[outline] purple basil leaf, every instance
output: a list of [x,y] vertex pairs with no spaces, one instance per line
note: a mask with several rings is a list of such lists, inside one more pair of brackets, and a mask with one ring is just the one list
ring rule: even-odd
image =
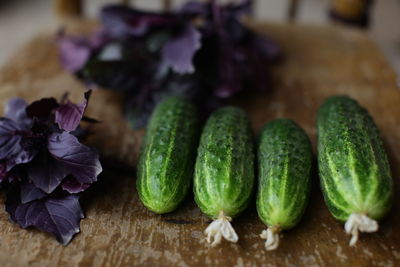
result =
[[79,36],[66,36],[62,31],[57,38],[57,43],[59,50],[59,58],[62,66],[68,71],[73,72],[77,72],[83,67],[90,57],[92,51],[88,40],[83,37]]
[[113,40],[112,39],[109,35],[108,31],[103,27],[94,31],[94,32],[89,38],[89,43],[92,49],[95,50],[99,49],[109,42]]
[[52,98],[43,98],[40,100],[32,102],[29,106],[27,106],[26,110],[28,117],[33,118],[35,117],[40,118],[46,118],[50,116],[53,110],[57,108],[59,105],[56,99]]
[[36,155],[37,153],[37,151],[33,149],[28,148],[26,149],[22,147],[21,146],[21,150],[17,153],[9,158],[7,162],[7,171],[11,170],[14,166],[25,163],[31,162]]
[[8,102],[5,108],[5,117],[6,117],[16,122],[22,129],[26,129],[30,128],[32,124],[32,120],[27,116],[26,111],[27,104],[26,101],[20,98],[13,98],[8,101]]
[[[212,6],[213,24],[214,22],[215,30],[219,38],[218,43],[218,49],[219,53],[218,58],[218,79],[216,88],[215,93],[218,97],[223,98],[228,98],[241,89],[241,74],[238,66],[235,61],[235,46],[234,41],[232,37],[229,33],[224,26],[224,10],[214,2],[211,2]],[[240,28],[237,23],[235,28]],[[234,20],[230,22],[235,22]]]
[[48,141],[48,150],[57,162],[57,165],[63,166],[69,175],[72,175],[80,185],[91,184],[97,180],[97,176],[101,173],[102,169],[99,159],[99,157],[97,153],[88,147],[80,143],[76,137],[66,132],[61,133],[54,133],[49,136]]
[[100,17],[101,21],[104,26],[109,32],[112,37],[118,38],[122,38],[128,35],[137,36],[142,36],[148,33],[152,29],[156,27],[163,27],[171,23],[175,23],[176,19],[174,16],[167,14],[160,14],[148,12],[142,12],[138,11],[119,5],[110,5],[105,7],[101,10]]
[[183,32],[179,35],[174,37],[167,42],[164,46],[162,50],[162,60],[164,65],[169,66],[177,73],[183,74],[188,73],[192,73],[196,70],[193,65],[193,58],[196,52],[200,49],[201,45],[201,34],[192,24],[188,24]]
[[24,182],[20,184],[21,191],[20,189],[21,201],[21,203],[24,204],[34,200],[41,199],[48,195],[43,191],[36,187],[33,183],[28,182]]
[[62,184],[62,188],[68,192],[71,193],[78,193],[83,191],[90,187],[90,184],[80,184],[73,176],[69,176],[65,178]]
[[8,171],[12,169],[16,165],[24,163],[30,162],[36,154],[38,152],[28,147],[23,147],[22,144],[23,137],[20,134],[20,129],[17,124],[17,123],[7,118],[0,118],[0,160],[6,160],[6,170]]
[[6,168],[7,166],[5,162],[1,162],[3,163],[0,163],[0,183],[7,179],[7,172]]
[[18,133],[20,130],[18,126],[15,122],[10,119],[6,118],[0,118],[0,160],[9,158],[10,157],[20,152],[22,148],[20,144],[20,142],[22,138]]
[[75,130],[78,126],[83,116],[85,110],[88,103],[89,98],[91,94],[91,91],[88,91],[85,95],[85,100],[79,104],[75,104],[67,100],[66,104],[61,104],[55,111],[55,122],[59,125],[60,129],[70,132]]
[[24,115],[26,115],[25,109],[27,106],[27,105],[26,101],[20,98],[13,98],[9,100],[5,108],[5,117],[6,117],[15,121],[19,120],[20,117]]
[[28,176],[35,186],[47,193],[52,193],[62,181],[68,174],[68,171],[63,164],[60,163],[56,160],[49,156],[39,155],[32,163],[28,168]]
[[[78,78],[89,84],[116,91],[123,91],[125,100],[124,111],[126,116],[136,127],[144,124],[159,98],[170,94],[183,92],[192,96],[208,111],[224,102],[228,98],[244,88],[267,88],[268,68],[281,53],[279,48],[271,39],[257,35],[241,23],[240,16],[251,11],[252,0],[240,0],[234,4],[218,5],[216,1],[201,2],[188,1],[180,8],[168,14],[160,13],[144,12],[121,6],[107,6],[101,10],[102,29],[86,41],[92,50],[90,57],[79,71],[75,73]],[[190,82],[181,81],[173,75],[187,77]]]
[[83,114],[85,106],[86,106],[86,102],[84,102],[80,104],[75,104],[69,101],[65,104],[61,105],[56,109],[55,116],[55,122],[59,125],[60,129],[62,129],[69,132],[75,130],[76,128],[79,124]]
[[228,44],[220,45],[220,52],[218,65],[219,67],[218,71],[219,75],[219,78],[215,92],[216,95],[221,98],[226,98],[231,96],[240,90],[242,85],[241,80],[241,73],[239,68],[234,59],[234,48]]
[[22,228],[33,227],[56,236],[57,240],[64,245],[68,244],[74,235],[80,231],[79,227],[81,218],[84,218],[83,212],[79,203],[79,197],[76,195],[70,195],[63,197],[50,197],[38,200],[35,200],[25,204],[21,203],[19,194],[11,193],[7,195],[6,206],[6,210],[10,215],[11,219],[21,226]]
[[180,13],[195,16],[207,16],[210,11],[210,4],[208,3],[196,1],[188,1],[182,5],[182,6],[178,11],[178,13]]

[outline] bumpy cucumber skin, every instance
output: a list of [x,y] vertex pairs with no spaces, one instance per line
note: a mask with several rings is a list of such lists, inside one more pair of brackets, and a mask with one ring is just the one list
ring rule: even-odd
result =
[[373,120],[366,110],[360,106],[355,100],[345,96],[335,96],[326,100],[319,110],[317,118],[319,175],[326,204],[335,218],[343,222],[347,220],[351,213],[357,213],[364,214],[375,220],[381,219],[390,209],[393,192],[391,172],[386,153],[378,130]]
[[311,182],[310,180],[312,164],[312,149],[310,141],[307,135],[301,127],[291,120],[287,119],[277,119],[266,124],[263,128],[259,139],[258,150],[258,177],[257,210],[260,218],[266,225],[277,227],[282,230],[290,229],[296,225],[301,218],[308,203]]
[[148,125],[142,146],[139,160],[136,185],[139,196],[144,205],[150,210],[159,214],[167,213],[175,210],[186,196],[191,183],[194,167],[196,148],[198,142],[199,128],[198,114],[194,105],[181,97],[175,96],[163,101],[155,108]]
[[244,111],[235,107],[225,107],[219,109],[212,114],[206,123],[203,130],[198,151],[195,168],[194,189],[195,200],[202,212],[212,218],[216,219],[222,210],[226,216],[235,217],[241,213],[247,206],[250,200],[253,189],[254,181],[254,155],[252,134],[249,121]]

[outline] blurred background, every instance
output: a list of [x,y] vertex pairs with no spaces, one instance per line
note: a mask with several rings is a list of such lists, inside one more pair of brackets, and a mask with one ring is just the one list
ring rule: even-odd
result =
[[[347,5],[350,13],[361,3],[366,4],[368,11],[368,25],[361,28],[366,31],[377,44],[392,64],[397,73],[400,74],[400,0],[377,0],[373,1],[367,0],[254,0],[254,18],[258,20],[280,22],[292,21],[296,23],[319,24],[326,24],[336,22],[332,17],[332,11],[336,7],[340,12],[346,12],[346,8],[340,10],[342,6]],[[0,0],[0,66],[4,65],[8,58],[22,45],[40,31],[58,28],[62,23],[61,17],[65,3],[69,5],[77,0]],[[129,1],[105,0],[81,0],[81,16],[88,18],[95,18],[100,8],[105,4],[124,2],[148,10],[159,10],[167,7],[172,8],[181,4],[185,0],[133,0]]]

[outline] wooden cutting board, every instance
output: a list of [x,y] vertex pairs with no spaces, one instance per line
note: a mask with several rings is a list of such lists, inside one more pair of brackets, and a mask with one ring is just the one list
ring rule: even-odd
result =
[[[326,27],[286,25],[255,24],[257,31],[268,33],[280,43],[286,55],[284,62],[272,69],[272,89],[258,94],[241,96],[231,102],[242,107],[249,113],[255,133],[269,120],[279,117],[288,117],[297,121],[308,133],[315,149],[316,134],[315,121],[317,109],[326,97],[336,94],[347,94],[355,98],[370,111],[381,131],[389,156],[396,188],[396,194],[392,211],[382,223],[379,232],[372,234],[363,234],[356,247],[348,247],[349,236],[344,233],[343,226],[331,217],[323,201],[320,191],[316,171],[313,177],[314,185],[310,204],[301,223],[295,229],[285,232],[278,251],[270,252],[264,251],[264,241],[257,236],[265,227],[258,219],[253,201],[248,210],[232,223],[240,238],[239,244],[224,243],[214,249],[205,244],[203,232],[210,220],[200,212],[190,195],[182,206],[176,212],[161,216],[148,212],[139,201],[135,187],[135,172],[121,169],[106,167],[97,184],[83,196],[82,203],[87,217],[81,222],[81,231],[66,248],[57,243],[53,237],[36,230],[24,230],[10,221],[7,213],[2,209],[0,213],[0,266],[36,265],[41,266],[119,266],[136,265],[159,266],[291,266],[399,266],[400,262],[400,166],[400,92],[396,85],[395,73],[375,46],[364,33],[332,26]],[[20,50],[0,72],[0,97],[1,109],[9,98],[19,96],[31,101],[43,97],[53,96],[60,97],[65,92],[70,92],[73,100],[78,101],[82,98],[84,86],[59,67],[53,33],[41,34]],[[120,105],[122,100],[120,95],[99,89],[92,96],[87,115],[100,119],[104,122],[91,127],[94,133],[88,142],[99,150],[101,154],[134,166],[143,131],[133,131],[122,118]],[[78,31],[86,27],[78,26]]]

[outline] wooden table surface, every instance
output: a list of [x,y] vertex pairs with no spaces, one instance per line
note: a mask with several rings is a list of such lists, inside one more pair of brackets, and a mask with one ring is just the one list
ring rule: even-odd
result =
[[[86,217],[81,223],[81,231],[66,248],[57,243],[53,237],[36,230],[25,230],[10,222],[8,214],[2,208],[0,212],[0,266],[121,266],[136,265],[159,266],[290,266],[399,266],[400,262],[400,181],[400,92],[395,83],[395,74],[382,55],[364,33],[334,27],[258,24],[254,27],[261,32],[267,32],[280,43],[284,50],[286,57],[283,63],[272,69],[272,89],[256,95],[242,95],[231,102],[242,107],[249,113],[255,133],[269,120],[282,116],[292,118],[305,128],[311,139],[315,150],[316,133],[315,122],[317,109],[326,97],[336,94],[347,94],[355,98],[370,111],[382,133],[392,168],[396,194],[392,211],[382,222],[379,232],[372,234],[363,234],[356,247],[348,247],[349,236],[344,233],[343,226],[330,215],[321,196],[316,171],[313,177],[314,184],[310,204],[301,223],[293,230],[284,232],[279,249],[273,252],[264,251],[264,241],[257,236],[265,227],[258,218],[253,200],[248,210],[232,223],[240,238],[238,245],[225,242],[218,247],[212,248],[205,243],[203,232],[210,220],[200,212],[193,200],[192,193],[176,212],[162,216],[151,213],[139,202],[135,187],[135,173],[106,167],[97,184],[82,197],[82,204],[86,212]],[[10,97],[20,96],[30,101],[43,97],[53,96],[60,97],[67,90],[74,101],[81,100],[84,87],[69,74],[63,71],[58,63],[53,33],[46,33],[38,36],[17,53],[0,72],[0,109]],[[143,131],[133,131],[122,118],[120,105],[122,101],[121,95],[99,89],[92,96],[87,115],[100,119],[104,122],[91,127],[95,133],[88,142],[99,150],[102,155],[114,158],[134,166]],[[3,193],[0,200],[4,201]]]

